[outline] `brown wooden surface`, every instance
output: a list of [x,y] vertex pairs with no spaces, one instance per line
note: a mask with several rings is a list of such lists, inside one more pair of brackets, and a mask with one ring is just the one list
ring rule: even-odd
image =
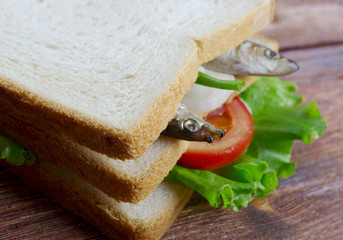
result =
[[[328,122],[328,129],[322,138],[311,145],[296,143],[293,154],[293,161],[299,163],[296,172],[291,178],[280,180],[277,191],[267,198],[255,203],[239,212],[226,209],[211,209],[201,197],[195,194],[175,223],[167,232],[163,239],[285,239],[343,239],[343,96],[343,1],[333,0],[328,1],[312,0],[278,0],[275,24],[265,31],[266,35],[278,39],[285,55],[296,60],[301,67],[300,71],[283,79],[292,80],[299,85],[299,93],[305,94],[305,102],[316,100],[322,113]],[[42,194],[24,185],[15,177],[0,170],[0,239],[104,239],[103,235],[79,218],[59,207]]]

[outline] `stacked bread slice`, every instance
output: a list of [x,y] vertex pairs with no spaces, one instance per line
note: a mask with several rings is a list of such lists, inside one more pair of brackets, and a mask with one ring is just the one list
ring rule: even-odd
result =
[[181,184],[162,181],[187,147],[187,142],[158,136],[173,116],[183,96],[195,81],[199,65],[214,58],[255,34],[271,21],[274,4],[272,0],[174,1],[111,1],[107,0],[71,1],[27,1],[7,1],[0,4],[6,13],[0,15],[0,125],[0,132],[30,149],[37,157],[35,165],[15,167],[0,161],[6,168],[20,176],[24,181],[45,193],[67,209],[81,216],[111,238],[136,239],[159,239],[176,217],[193,192]]
[[151,191],[161,182],[175,164],[178,159],[185,150],[188,144],[184,141],[180,141],[166,137],[160,137],[140,158],[122,161],[122,160],[110,158],[103,154],[98,153],[76,143],[66,137],[61,139],[48,135],[44,131],[22,121],[8,116],[5,112],[0,112],[0,132],[19,142],[38,156],[43,159],[48,159],[58,166],[64,167],[85,181],[95,186],[111,197],[119,201],[132,202],[137,202],[146,198]]
[[170,226],[173,222],[191,196],[192,191],[180,183],[165,181],[158,185],[154,191],[145,199],[137,203],[133,203],[119,202],[103,193],[103,192],[92,186],[65,169],[57,166],[46,160],[38,159],[34,166],[26,166],[14,167],[8,166],[10,171],[20,176],[25,182],[41,191],[65,208],[80,216],[85,220],[93,225],[101,231],[110,239],[159,239]]
[[76,142],[98,152],[121,159],[136,158],[143,154],[158,137],[174,114],[183,96],[195,81],[199,65],[216,57],[255,34],[271,21],[273,10],[273,0],[247,0],[238,2],[234,0],[214,1],[164,1],[158,4],[151,0],[137,1],[40,1],[28,0],[26,1],[7,1],[0,4],[7,12],[1,15],[0,28],[1,32],[0,45],[1,108],[13,116],[40,127],[53,136],[58,136],[61,132]]

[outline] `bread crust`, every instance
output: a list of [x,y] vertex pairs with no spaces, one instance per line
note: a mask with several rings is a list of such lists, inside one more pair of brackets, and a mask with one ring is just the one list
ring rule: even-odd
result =
[[61,132],[65,133],[76,142],[98,152],[121,159],[131,159],[140,157],[152,144],[158,137],[161,131],[166,127],[168,122],[173,116],[183,96],[190,88],[196,79],[198,68],[200,64],[212,59],[229,49],[235,46],[260,30],[272,20],[274,0],[265,0],[257,7],[247,15],[240,18],[237,22],[226,27],[201,39],[193,39],[191,43],[194,47],[182,68],[173,79],[168,87],[164,91],[155,101],[136,126],[125,132],[119,129],[115,129],[101,121],[82,114],[81,113],[31,93],[21,86],[15,85],[8,79],[0,76],[0,110],[16,118],[21,119],[28,123],[43,129],[49,134],[55,136],[59,136]]
[[193,191],[185,187],[180,185],[172,190],[176,192],[174,197],[173,202],[164,207],[162,212],[150,217],[150,219],[140,219],[130,218],[130,216],[120,211],[102,196],[90,189],[79,184],[79,180],[74,176],[70,176],[64,169],[55,170],[56,167],[50,168],[42,160],[38,159],[36,164],[30,166],[26,165],[18,166],[12,166],[2,161],[0,163],[7,170],[21,177],[24,182],[44,193],[51,198],[57,203],[66,209],[81,217],[104,233],[110,239],[160,239],[164,233],[171,225],[191,196]]
[[[157,152],[154,160],[147,170],[143,170],[134,175],[128,175],[114,168],[105,159],[107,158],[91,150],[81,146],[67,138],[61,139],[51,136],[39,129],[20,120],[12,118],[5,113],[0,111],[0,132],[21,144],[30,150],[35,156],[52,161],[55,165],[64,167],[79,177],[102,191],[111,197],[119,201],[130,202],[138,202],[146,198],[164,178],[169,172],[186,149],[188,145],[187,142],[164,137],[168,142],[168,146],[163,149],[163,152]],[[119,161],[121,160],[109,159],[109,161]]]
[[200,65],[207,62],[212,60],[232,48],[237,46],[250,37],[256,34],[273,20],[274,12],[274,0],[270,0],[263,2],[247,15],[241,18],[237,19],[235,23],[226,27],[215,33],[210,34],[202,39],[193,39],[197,43],[198,49],[198,56]]

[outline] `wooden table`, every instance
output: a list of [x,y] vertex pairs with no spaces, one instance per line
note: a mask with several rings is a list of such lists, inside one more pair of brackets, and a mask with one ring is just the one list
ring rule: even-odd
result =
[[[306,102],[314,100],[318,103],[322,113],[328,122],[328,128],[323,137],[311,145],[296,143],[292,159],[298,163],[296,173],[290,178],[280,180],[277,191],[267,198],[253,204],[239,212],[226,209],[213,209],[196,193],[174,224],[167,232],[163,239],[301,239],[343,239],[343,102],[342,94],[343,90],[343,1],[333,0],[324,1],[316,0],[279,0],[276,10],[275,23],[264,31],[266,35],[278,39],[283,53],[298,62],[301,67],[299,72],[284,78],[296,82],[300,87],[298,92],[304,94]],[[61,208],[43,195],[21,183],[17,178],[0,170],[0,239],[105,239],[102,234],[79,218]]]

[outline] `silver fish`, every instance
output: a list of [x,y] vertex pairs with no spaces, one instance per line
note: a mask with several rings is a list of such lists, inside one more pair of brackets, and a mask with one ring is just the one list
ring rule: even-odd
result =
[[211,143],[215,140],[219,140],[224,136],[224,132],[220,129],[217,128],[204,120],[185,106],[185,105],[181,103],[178,108],[172,120],[169,122],[167,127],[161,134],[172,137],[189,141],[206,141]]
[[209,62],[204,64],[203,67],[207,68],[207,69],[219,72],[237,75],[250,75],[273,76],[279,76],[289,74],[294,72],[299,69],[298,65],[293,61],[280,55],[280,54],[274,51],[269,48],[253,42],[248,40],[240,45],[228,51],[220,56]]

